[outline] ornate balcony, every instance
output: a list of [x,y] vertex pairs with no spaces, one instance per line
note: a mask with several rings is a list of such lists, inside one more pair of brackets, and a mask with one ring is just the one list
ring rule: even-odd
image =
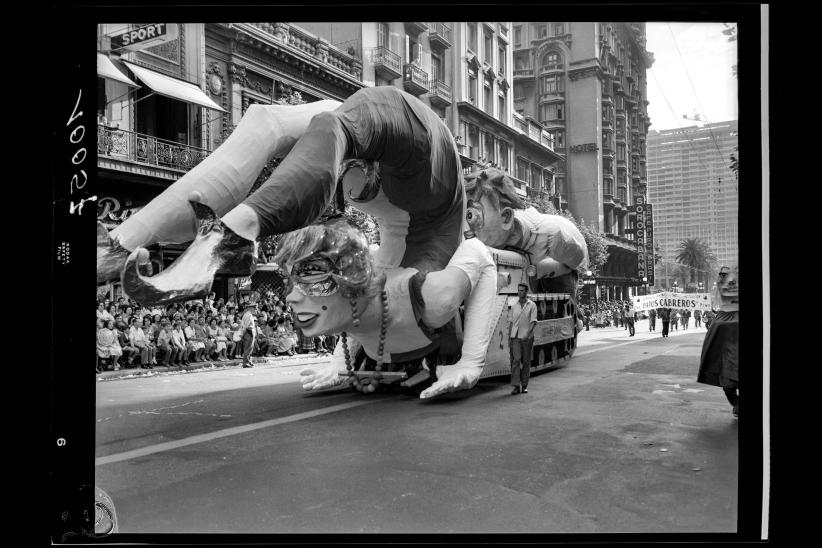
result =
[[414,63],[408,63],[404,65],[403,86],[407,92],[418,96],[429,92],[428,73],[423,70],[420,66]]
[[444,23],[437,22],[429,23],[429,41],[432,46],[436,46],[442,49],[446,49],[452,47],[452,31],[450,26]]
[[425,22],[405,22],[405,28],[410,34],[415,35],[427,31],[429,28],[429,23]]
[[514,80],[529,79],[534,79],[534,68],[525,68],[523,69],[515,69],[513,72],[513,76]]
[[105,157],[178,170],[185,172],[197,165],[210,154],[208,150],[162,139],[152,136],[102,125],[98,125],[98,134],[97,145],[98,155]]
[[371,49],[371,61],[377,74],[389,80],[393,80],[402,76],[402,68],[401,57],[396,53],[385,47],[376,47]]
[[442,107],[449,107],[452,103],[452,94],[450,86],[449,86],[443,82],[437,81],[432,81],[429,92],[429,99],[432,104]]

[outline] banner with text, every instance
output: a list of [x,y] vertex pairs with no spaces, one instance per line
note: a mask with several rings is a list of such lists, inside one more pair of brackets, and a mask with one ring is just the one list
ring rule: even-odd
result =
[[636,296],[632,298],[632,304],[633,308],[636,312],[640,312],[658,308],[665,308],[699,310],[704,311],[711,310],[711,299],[709,293],[688,293],[660,292],[650,295]]

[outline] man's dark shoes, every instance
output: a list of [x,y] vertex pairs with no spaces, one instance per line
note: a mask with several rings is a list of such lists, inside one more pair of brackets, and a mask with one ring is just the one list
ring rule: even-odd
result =
[[522,388],[522,392],[520,393],[526,394],[524,393],[528,393],[528,392],[527,388]]
[[511,393],[511,395],[513,395],[520,394],[521,392],[520,388],[521,387],[517,386],[515,387],[514,387]]

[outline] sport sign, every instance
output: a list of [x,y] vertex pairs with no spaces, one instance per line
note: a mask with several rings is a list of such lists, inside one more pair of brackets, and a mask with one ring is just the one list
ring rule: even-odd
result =
[[113,51],[123,50],[134,51],[139,50],[172,40],[178,37],[178,24],[156,23],[151,23],[135,28],[131,28],[125,32],[111,36],[111,47]]

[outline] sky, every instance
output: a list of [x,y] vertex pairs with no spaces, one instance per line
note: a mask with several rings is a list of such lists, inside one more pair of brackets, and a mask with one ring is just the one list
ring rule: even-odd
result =
[[668,23],[648,22],[646,26],[647,50],[654,54],[655,62],[647,72],[648,113],[651,119],[651,130],[673,129],[695,125],[697,122],[683,118],[683,114],[693,118],[695,113],[700,114],[703,120],[712,123],[738,119],[737,100],[737,81],[733,74],[732,67],[736,63],[737,41],[728,42],[728,36],[721,33],[726,27],[721,23],[690,23],[676,22]]

